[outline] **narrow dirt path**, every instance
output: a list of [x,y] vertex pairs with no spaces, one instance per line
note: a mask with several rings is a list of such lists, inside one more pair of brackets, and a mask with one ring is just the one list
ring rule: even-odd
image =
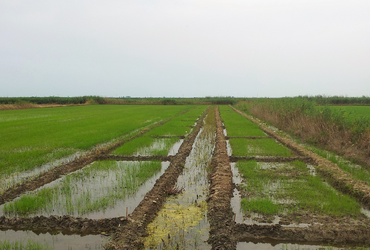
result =
[[[100,148],[84,156],[66,164],[59,166],[41,174],[38,176],[21,184],[17,184],[16,186],[10,188],[0,195],[0,205],[12,200],[24,193],[30,191],[34,190],[60,178],[64,175],[70,173],[74,172],[88,165],[97,160],[105,157],[105,155],[112,151],[121,146],[125,143],[143,135],[153,129],[166,123],[171,120],[170,118],[156,124],[153,126],[144,129],[131,136],[115,142],[102,148]],[[188,110],[173,116],[176,117],[185,113],[189,111]]]
[[212,249],[236,249],[236,242],[233,238],[232,233],[235,222],[233,220],[233,214],[230,202],[233,192],[232,174],[228,157],[225,137],[223,133],[223,127],[218,107],[215,111],[216,125],[216,145],[211,164],[212,168],[211,181],[209,196],[207,199],[208,205],[208,216],[210,223],[210,236],[208,242],[212,245]]
[[208,108],[203,115],[199,119],[197,124],[194,128],[190,135],[188,135],[182,144],[178,152],[174,157],[166,172],[158,179],[153,189],[146,194],[144,198],[134,211],[129,216],[126,224],[121,226],[112,237],[112,241],[105,247],[108,249],[139,249],[143,247],[142,237],[146,236],[146,227],[150,222],[154,220],[158,212],[162,207],[167,195],[167,191],[174,187],[179,175],[182,173],[186,159],[189,155],[192,149],[195,139],[203,125],[203,121],[209,110]]

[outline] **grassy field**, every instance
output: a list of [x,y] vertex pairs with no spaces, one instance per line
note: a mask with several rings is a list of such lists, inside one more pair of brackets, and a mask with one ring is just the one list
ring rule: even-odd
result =
[[330,106],[331,109],[341,111],[344,115],[345,116],[352,120],[357,118],[360,119],[370,119],[370,106]]
[[36,167],[56,159],[69,155],[78,151],[88,150],[99,144],[106,143],[113,139],[127,135],[136,130],[172,116],[193,107],[191,106],[143,106],[93,105],[87,106],[36,109],[4,111],[0,111],[0,175],[13,173],[19,171],[30,170]]

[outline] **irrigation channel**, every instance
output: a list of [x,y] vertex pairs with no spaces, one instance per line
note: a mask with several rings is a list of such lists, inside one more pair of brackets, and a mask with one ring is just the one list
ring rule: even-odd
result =
[[[367,214],[370,202],[370,190],[366,183],[355,180],[332,163],[273,131],[260,121],[228,106],[212,107],[190,110],[120,142],[69,163],[68,171],[50,170],[38,178],[17,186],[14,192],[6,192],[1,196],[0,239],[12,242],[22,240],[24,245],[28,244],[41,249],[244,249],[326,249],[370,247],[370,221]],[[37,204],[33,207],[22,206],[22,199],[27,204]],[[32,185],[41,179],[41,184]]]

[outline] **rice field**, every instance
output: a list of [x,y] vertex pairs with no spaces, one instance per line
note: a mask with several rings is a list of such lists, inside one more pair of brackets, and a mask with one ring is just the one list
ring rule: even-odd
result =
[[333,182],[334,175],[323,174],[323,166],[286,141],[281,139],[281,135],[268,131],[253,119],[249,119],[229,106],[189,106],[183,105],[147,106],[93,105],[78,107],[65,107],[31,110],[0,111],[1,136],[5,138],[1,148],[0,237],[0,249],[238,249],[330,249],[355,248],[367,249],[370,245],[370,212],[356,192],[351,193],[340,183],[355,183],[353,187],[367,188],[370,183],[368,171],[329,152],[310,147],[310,152],[323,157],[348,174],[344,178]]

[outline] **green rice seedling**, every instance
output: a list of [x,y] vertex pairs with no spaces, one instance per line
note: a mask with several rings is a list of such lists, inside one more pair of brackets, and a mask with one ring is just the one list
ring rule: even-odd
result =
[[241,207],[244,212],[256,212],[269,215],[278,213],[279,209],[278,205],[275,204],[270,200],[266,198],[249,199],[243,198],[241,201]]
[[14,241],[12,242],[7,240],[1,241],[0,242],[0,250],[27,250],[25,249],[34,250],[49,250],[54,249],[53,247],[45,243],[46,244],[41,244],[37,242],[35,242],[29,239],[28,241],[20,240]]
[[119,200],[123,200],[129,195],[135,193],[141,184],[142,184],[150,177],[161,169],[161,162],[132,162],[98,161],[90,166],[66,176],[54,185],[40,189],[40,190],[31,194],[24,195],[12,202],[5,204],[3,210],[6,214],[23,215],[30,215],[38,213],[55,214],[83,215],[89,212],[104,210],[113,206]]
[[227,131],[228,136],[266,136],[266,135],[258,126],[241,115],[237,113],[229,107],[227,106],[220,106],[220,113]]
[[253,139],[237,138],[233,138],[229,140],[232,148],[233,155],[238,156],[247,156],[245,155],[252,156],[283,156],[288,157],[293,155],[292,151],[278,143],[273,139],[268,138],[264,139]]

